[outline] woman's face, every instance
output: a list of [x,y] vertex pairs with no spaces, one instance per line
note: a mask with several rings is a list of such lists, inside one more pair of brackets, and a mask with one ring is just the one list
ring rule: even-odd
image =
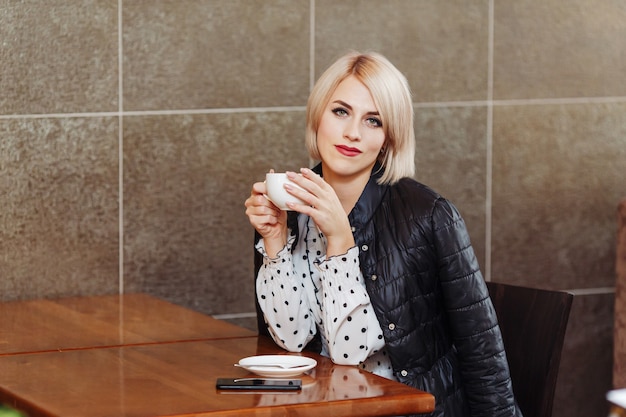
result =
[[341,82],[333,93],[323,112],[317,131],[317,145],[322,162],[324,177],[331,177],[345,181],[368,178],[385,142],[385,135],[380,116],[370,92],[366,86],[352,75]]

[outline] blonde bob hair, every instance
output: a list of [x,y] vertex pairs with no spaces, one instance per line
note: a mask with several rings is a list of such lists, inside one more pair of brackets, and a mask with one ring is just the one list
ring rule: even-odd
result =
[[383,173],[378,182],[382,184],[392,184],[404,177],[413,177],[415,169],[415,140],[413,122],[413,109],[410,88],[404,75],[385,57],[377,53],[365,53],[351,52],[338,59],[320,77],[313,88],[307,104],[305,141],[310,157],[316,160],[321,160],[317,144],[317,131],[323,114],[334,91],[343,80],[350,76],[354,76],[367,87],[371,94],[380,116],[385,135],[385,141],[378,161],[381,165]]

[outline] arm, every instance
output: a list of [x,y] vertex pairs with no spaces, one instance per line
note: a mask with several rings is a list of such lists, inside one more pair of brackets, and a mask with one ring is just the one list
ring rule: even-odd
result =
[[291,254],[288,249],[295,238],[291,235],[289,244],[279,251],[276,258],[270,259],[265,252],[262,239],[257,245],[257,249],[263,254],[263,263],[259,270],[256,281],[257,302],[261,309],[270,334],[278,346],[292,352],[300,352],[314,336],[316,332],[315,319],[311,311],[308,300],[304,295],[304,287],[295,278]]
[[516,408],[506,356],[496,316],[463,220],[455,207],[441,198],[436,204],[433,214],[433,231],[444,304],[448,316],[454,344],[457,348],[464,386],[473,416],[505,416],[515,415]]
[[[288,239],[288,234],[289,230],[287,213],[281,210],[265,197],[266,189],[266,184],[262,182],[258,182],[252,185],[250,196],[245,200],[246,213],[252,226],[255,228],[255,247],[261,250],[255,250],[254,257],[255,298],[255,305],[257,313],[257,324],[260,335],[270,336],[270,332],[262,309],[259,303],[260,298],[256,284],[258,275],[264,273],[265,265],[269,258],[275,258],[280,250],[285,247]],[[298,231],[291,226],[291,230]],[[263,307],[267,307],[265,302]]]
[[381,328],[372,307],[359,266],[358,249],[354,246],[346,254],[327,258],[317,262],[317,267],[321,275],[322,292],[319,298],[323,306],[321,315],[324,323],[324,337],[329,341],[328,346],[330,357],[335,363],[349,365],[356,365],[362,362],[369,356],[377,352],[384,347],[384,340]]

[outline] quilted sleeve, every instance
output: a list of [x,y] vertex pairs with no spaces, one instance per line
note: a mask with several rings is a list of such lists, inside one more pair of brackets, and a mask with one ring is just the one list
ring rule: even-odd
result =
[[515,402],[503,343],[495,311],[473,250],[465,224],[457,209],[449,202],[441,197],[435,205],[432,216],[435,249],[437,254],[439,274],[441,281],[443,300],[454,344],[457,349],[463,382],[472,416],[522,416]]

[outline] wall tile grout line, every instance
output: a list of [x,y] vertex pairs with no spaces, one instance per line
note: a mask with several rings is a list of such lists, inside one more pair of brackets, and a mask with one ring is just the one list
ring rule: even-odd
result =
[[310,62],[309,75],[309,90],[312,90],[313,86],[315,82],[315,26],[316,22],[315,15],[315,0],[310,0],[310,36],[309,40],[310,44],[309,57]]
[[20,114],[4,115],[0,115],[0,120],[19,119],[32,119],[55,118],[70,118],[93,117],[116,117],[120,115],[119,111],[110,112],[68,113],[53,113],[45,114],[47,113],[37,114]]
[[[310,23],[309,52],[309,93],[313,89],[315,82],[315,67],[316,69],[315,60],[316,57],[315,52],[315,29],[316,21],[315,17],[316,5],[315,0],[310,0]],[[315,161],[309,157],[309,164],[312,165]],[[306,106],[302,107],[302,111],[306,111]]]
[[526,99],[517,99],[495,100],[493,102],[495,106],[508,106],[531,105],[558,105],[581,104],[595,104],[618,103],[626,103],[626,96],[599,96],[597,97],[581,97],[559,98],[548,98]]
[[493,172],[493,76],[494,54],[494,0],[489,1],[488,32],[487,85],[487,108],[486,145],[485,206],[485,261],[484,272],[486,281],[491,281],[492,237],[492,202]]
[[[97,112],[59,113],[21,114],[0,115],[0,120],[21,119],[103,117],[119,117],[142,116],[169,115],[210,114],[250,113],[267,112],[282,112],[305,111],[307,106],[270,106],[266,107],[215,108],[170,110],[145,110],[129,111]],[[626,103],[626,96],[616,96],[614,97],[597,97],[529,99],[487,100],[440,102],[423,102],[413,103],[415,108],[469,107],[491,106],[493,107],[535,105],[561,105],[584,104],[613,104]]]
[[124,152],[123,133],[123,76],[123,23],[122,18],[123,14],[122,10],[123,4],[123,0],[118,0],[118,176],[118,215],[119,229],[118,233],[119,245],[118,251],[119,265],[118,290],[120,294],[124,294],[124,199],[124,161],[123,156]]

